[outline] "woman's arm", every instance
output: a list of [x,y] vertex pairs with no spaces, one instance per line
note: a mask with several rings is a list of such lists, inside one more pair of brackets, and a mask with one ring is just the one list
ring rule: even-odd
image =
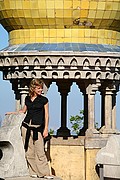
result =
[[43,133],[43,136],[44,138],[48,136],[48,131],[49,117],[49,104],[48,103],[44,105],[45,113],[45,125]]
[[27,106],[25,104],[24,107],[18,111],[14,112],[8,112],[4,115],[16,114],[21,113],[26,113],[27,109]]
[[26,113],[27,109],[27,106],[25,104],[24,107],[17,112],[22,113]]

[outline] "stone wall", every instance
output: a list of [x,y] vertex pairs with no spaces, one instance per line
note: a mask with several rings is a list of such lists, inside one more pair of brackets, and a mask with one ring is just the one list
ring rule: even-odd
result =
[[85,138],[83,137],[79,137],[75,139],[72,137],[67,139],[59,138],[61,137],[55,138],[53,137],[51,141],[50,150],[51,165],[53,173],[57,176],[62,178],[64,180],[99,180],[99,177],[97,173],[96,172],[96,164],[95,160],[97,152],[98,152],[99,148],[87,149],[85,149],[85,144],[84,146]]

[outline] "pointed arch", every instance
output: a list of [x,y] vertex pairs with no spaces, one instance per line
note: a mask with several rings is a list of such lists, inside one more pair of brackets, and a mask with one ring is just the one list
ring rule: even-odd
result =
[[81,78],[81,73],[78,71],[74,73],[76,74],[74,75],[75,79],[77,79]]
[[86,78],[89,79],[92,77],[91,73],[89,72],[86,73]]
[[44,78],[48,77],[47,76],[47,72],[46,71],[42,71],[41,73],[41,77]]
[[56,79],[58,78],[58,74],[55,70],[52,74],[52,76],[55,80]]
[[120,65],[120,60],[118,58],[115,62],[115,67],[117,67],[117,69]]
[[16,70],[14,74],[15,78],[18,78],[19,76],[19,72],[17,71]]
[[102,76],[101,72],[97,72],[96,75],[96,79],[101,79],[102,77]]
[[64,65],[64,61],[63,58],[60,58],[57,63],[58,66],[63,66]]
[[95,62],[95,66],[98,67],[102,66],[101,65],[101,63],[100,59],[97,59]]
[[106,79],[110,79],[110,73],[108,71],[105,76]]
[[11,63],[10,62],[10,58],[6,57],[5,60],[5,66],[9,66]]
[[27,72],[25,71],[22,72],[22,77],[25,78],[27,77]]
[[90,63],[88,59],[86,58],[83,62],[83,67],[87,67],[90,66]]
[[4,62],[3,64],[4,61],[1,57],[0,62],[0,66],[3,66]]
[[26,56],[23,60],[23,64],[26,65],[30,64],[29,63],[29,61],[27,57]]
[[111,65],[111,60],[109,59],[107,59],[106,63],[106,67],[110,67]]
[[52,65],[52,60],[51,62],[50,58],[47,58],[45,62],[45,65],[50,66]]
[[76,59],[74,58],[73,58],[70,63],[71,66],[75,66],[76,68],[77,64],[78,64]]
[[33,62],[34,65],[39,65],[40,63],[39,59],[37,58],[35,58]]
[[68,73],[67,71],[63,73],[63,78],[65,79],[69,79],[70,76],[69,71]]
[[115,80],[119,80],[120,78],[118,73],[116,73],[118,72],[114,73],[113,78]]
[[19,64],[19,60],[15,57],[13,61],[13,63],[14,65],[18,65]]
[[31,72],[31,77],[34,78],[37,76],[36,72],[32,71],[34,72]]

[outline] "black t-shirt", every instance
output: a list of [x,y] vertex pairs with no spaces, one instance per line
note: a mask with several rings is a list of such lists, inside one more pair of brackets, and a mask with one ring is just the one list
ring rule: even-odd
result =
[[33,102],[31,101],[30,96],[26,96],[25,100],[25,104],[27,107],[27,113],[25,118],[24,121],[25,122],[29,124],[29,123],[31,119],[31,124],[34,125],[40,125],[44,124],[44,120],[45,116],[44,111],[44,106],[48,101],[49,100],[45,97],[41,95],[40,95],[36,97]]

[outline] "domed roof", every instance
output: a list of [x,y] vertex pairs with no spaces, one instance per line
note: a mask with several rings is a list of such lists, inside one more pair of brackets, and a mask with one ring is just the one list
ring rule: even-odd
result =
[[55,28],[85,28],[108,29],[113,30],[120,31],[120,0],[114,1],[116,0],[108,0],[100,1],[102,0],[95,1],[85,0],[87,1],[81,0],[46,0],[13,0],[4,0],[0,1],[0,22],[5,28],[8,31],[20,29],[29,29],[50,28],[48,29]]
[[103,44],[120,45],[120,0],[75,0],[0,0],[0,22],[9,33],[9,43],[12,45],[18,44],[39,43],[82,43]]

